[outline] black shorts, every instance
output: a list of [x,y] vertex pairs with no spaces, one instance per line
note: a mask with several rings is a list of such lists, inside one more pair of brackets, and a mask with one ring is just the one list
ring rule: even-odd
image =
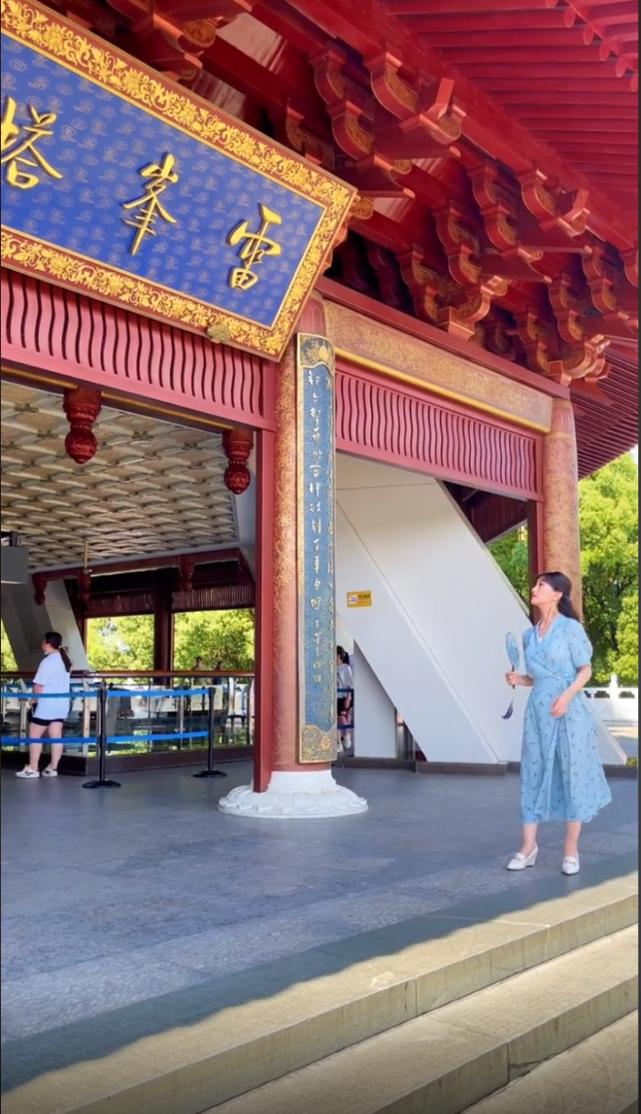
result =
[[344,697],[338,697],[337,702],[337,712],[339,715],[343,713],[348,710],[351,705],[347,697],[343,696]]
[[60,718],[52,719],[46,719],[31,715],[28,718],[30,723],[43,726],[49,726],[52,724],[64,724],[65,720]]

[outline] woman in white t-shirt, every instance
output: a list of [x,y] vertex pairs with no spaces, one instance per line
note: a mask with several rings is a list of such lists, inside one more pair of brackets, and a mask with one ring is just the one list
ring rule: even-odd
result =
[[[30,719],[29,730],[29,740],[41,740],[47,733],[51,741],[51,762],[43,771],[43,777],[57,777],[63,744],[52,741],[61,739],[64,723],[70,710],[70,678],[71,662],[62,645],[62,636],[56,632],[46,632],[42,644],[43,658],[34,677],[33,692],[36,698]],[[39,763],[42,750],[42,742],[29,742],[29,764],[16,774],[17,778],[34,779],[40,778]]]

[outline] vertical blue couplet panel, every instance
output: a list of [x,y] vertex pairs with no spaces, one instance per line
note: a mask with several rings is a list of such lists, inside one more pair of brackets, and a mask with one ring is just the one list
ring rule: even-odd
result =
[[306,762],[332,761],[336,752],[335,576],[334,483],[335,461],[334,414],[335,400],[335,379],[332,347],[325,338],[301,334],[298,338],[297,394],[298,496],[299,628],[300,760]]

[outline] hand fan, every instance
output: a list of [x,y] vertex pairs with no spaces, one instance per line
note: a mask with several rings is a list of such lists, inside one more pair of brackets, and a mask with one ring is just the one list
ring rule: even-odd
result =
[[[518,642],[515,636],[510,632],[508,632],[505,640],[506,650],[512,671],[518,671],[520,664],[520,650]],[[513,696],[506,713],[501,717],[506,720],[512,717],[514,706],[514,696]],[[512,686],[513,690],[516,687]]]

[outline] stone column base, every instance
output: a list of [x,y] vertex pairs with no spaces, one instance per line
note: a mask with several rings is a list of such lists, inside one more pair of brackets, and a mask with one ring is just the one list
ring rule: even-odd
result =
[[254,792],[251,786],[237,787],[220,800],[218,807],[223,813],[260,819],[308,819],[337,817],[362,813],[368,810],[367,802],[348,789],[337,784],[330,769],[272,773],[267,790],[263,793]]

